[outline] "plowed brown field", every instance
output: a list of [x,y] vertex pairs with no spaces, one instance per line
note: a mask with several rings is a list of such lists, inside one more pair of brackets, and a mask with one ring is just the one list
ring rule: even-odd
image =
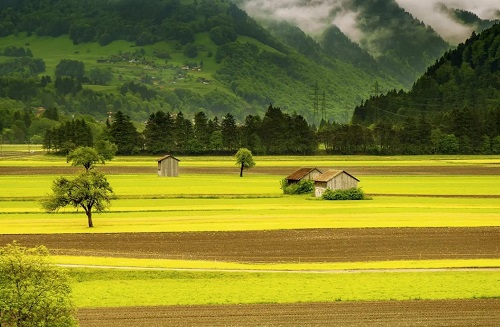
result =
[[244,327],[259,326],[342,326],[371,327],[386,326],[465,327],[493,327],[499,325],[500,317],[500,300],[480,300],[473,300],[378,302],[363,302],[292,304],[238,305],[150,307],[81,309],[78,313],[81,327],[103,327],[114,326],[127,327],[148,326],[152,327],[161,326],[240,326]]
[[55,254],[102,256],[138,258],[189,259],[241,262],[329,262],[436,259],[500,258],[500,227],[485,227],[481,228],[375,228],[353,229],[319,229],[225,232],[141,233],[93,234],[6,235],[0,235],[0,246],[16,240],[26,246],[45,245]]

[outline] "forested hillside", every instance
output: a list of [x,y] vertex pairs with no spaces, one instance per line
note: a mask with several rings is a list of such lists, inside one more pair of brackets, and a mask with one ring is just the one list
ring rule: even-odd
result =
[[[482,19],[475,14],[471,12],[463,10],[449,8],[442,4],[440,8],[456,21],[462,24],[474,27],[474,28],[478,33],[490,27],[496,23],[500,23],[500,19],[491,20],[489,19]],[[500,11],[496,16],[500,17]]]
[[[87,115],[103,123],[108,116],[119,111],[130,117],[133,122],[143,124],[151,114],[160,110],[174,114],[181,112],[191,119],[201,110],[210,118],[230,113],[241,123],[248,114],[263,114],[270,103],[275,103],[286,112],[300,114],[311,124],[318,125],[321,118],[346,122],[350,119],[354,106],[369,95],[375,81],[386,87],[401,87],[400,83],[379,72],[370,71],[350,61],[331,57],[314,41],[309,38],[313,47],[318,49],[317,54],[311,56],[267,31],[234,4],[224,0],[179,1],[175,0],[87,0],[23,0],[0,2],[0,95],[2,124],[6,140],[13,142],[38,141],[43,135],[44,128],[53,125],[53,121],[39,121],[46,109],[57,109],[60,119]],[[35,124],[26,125],[18,116],[28,116]],[[309,37],[295,28],[304,41]]]
[[360,40],[361,46],[374,56],[383,70],[407,86],[411,84],[431,63],[450,47],[436,32],[421,22],[397,5],[396,1],[373,1],[355,0],[350,2],[351,10],[360,12],[358,19],[358,26],[365,36]]
[[443,141],[442,148],[446,147],[446,151],[464,153],[491,152],[494,145],[497,154],[500,138],[500,25],[497,24],[477,35],[474,33],[465,43],[461,43],[456,49],[447,52],[418,79],[410,91],[392,91],[382,96],[370,98],[354,110],[353,123],[379,128],[387,134],[387,147],[396,149],[401,148],[411,151],[421,152],[423,148],[430,147],[433,142]]
[[258,0],[234,0],[270,28],[273,34],[283,35],[283,29],[276,29],[277,22],[287,21],[306,29],[310,29],[310,33],[328,55],[336,59],[348,62],[373,72],[382,72],[401,83],[405,88],[409,87],[425,70],[432,63],[451,47],[447,42],[430,27],[425,25],[405,10],[394,0],[367,1],[361,0],[345,0],[331,1],[327,0],[307,1],[293,1],[277,2]]

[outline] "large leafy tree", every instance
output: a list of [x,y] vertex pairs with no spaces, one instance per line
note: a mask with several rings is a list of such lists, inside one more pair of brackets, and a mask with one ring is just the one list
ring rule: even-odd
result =
[[94,148],[88,147],[79,147],[69,153],[67,157],[67,162],[72,162],[72,166],[83,166],[87,172],[95,166],[95,164],[100,163],[104,164],[104,158]]
[[118,148],[115,144],[110,141],[103,138],[99,138],[95,143],[94,149],[95,147],[95,149],[101,157],[105,160],[112,160],[117,152]]
[[72,77],[77,79],[80,80],[83,78],[85,69],[84,63],[80,61],[78,61],[67,59],[63,59],[57,64],[55,73],[56,77],[60,77],[65,76]]
[[54,212],[66,206],[72,206],[76,208],[83,208],[87,216],[88,224],[89,229],[93,227],[92,215],[93,211],[100,212],[104,211],[108,206],[113,196],[113,190],[103,173],[92,171],[87,171],[70,180],[65,177],[58,178],[53,182],[52,191],[54,192],[42,200],[42,205],[45,210],[49,212]]
[[245,148],[240,148],[236,154],[236,164],[240,166],[240,177],[243,177],[243,170],[248,169],[249,169],[255,166],[255,164],[251,151]]
[[32,248],[26,248],[14,243],[0,248],[0,326],[23,327],[43,326],[60,327],[78,326],[75,316],[75,311],[71,299],[71,290],[68,276],[65,271],[51,263],[48,250],[43,246]]

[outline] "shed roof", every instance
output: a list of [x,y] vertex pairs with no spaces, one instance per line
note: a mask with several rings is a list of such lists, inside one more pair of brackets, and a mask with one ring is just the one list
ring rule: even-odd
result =
[[319,176],[318,176],[313,180],[320,182],[327,182],[339,175],[343,173],[347,174],[349,176],[359,182],[359,179],[358,179],[350,174],[343,170],[329,170],[327,171]]
[[302,179],[304,177],[313,171],[316,170],[320,173],[322,172],[316,168],[301,168],[298,170],[286,177],[287,180],[293,180],[297,181]]
[[179,161],[181,160],[174,157],[171,155],[166,155],[156,160],[159,162],[160,162],[168,158],[171,158],[175,160]]

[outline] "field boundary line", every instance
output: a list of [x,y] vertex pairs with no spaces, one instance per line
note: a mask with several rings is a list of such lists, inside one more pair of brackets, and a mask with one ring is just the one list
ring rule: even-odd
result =
[[443,194],[375,194],[369,193],[371,194],[366,194],[367,196],[374,197],[378,196],[381,197],[422,197],[443,198],[500,198],[500,193],[499,195],[495,195],[487,194],[489,195],[472,194],[468,195],[464,194],[451,195]]

